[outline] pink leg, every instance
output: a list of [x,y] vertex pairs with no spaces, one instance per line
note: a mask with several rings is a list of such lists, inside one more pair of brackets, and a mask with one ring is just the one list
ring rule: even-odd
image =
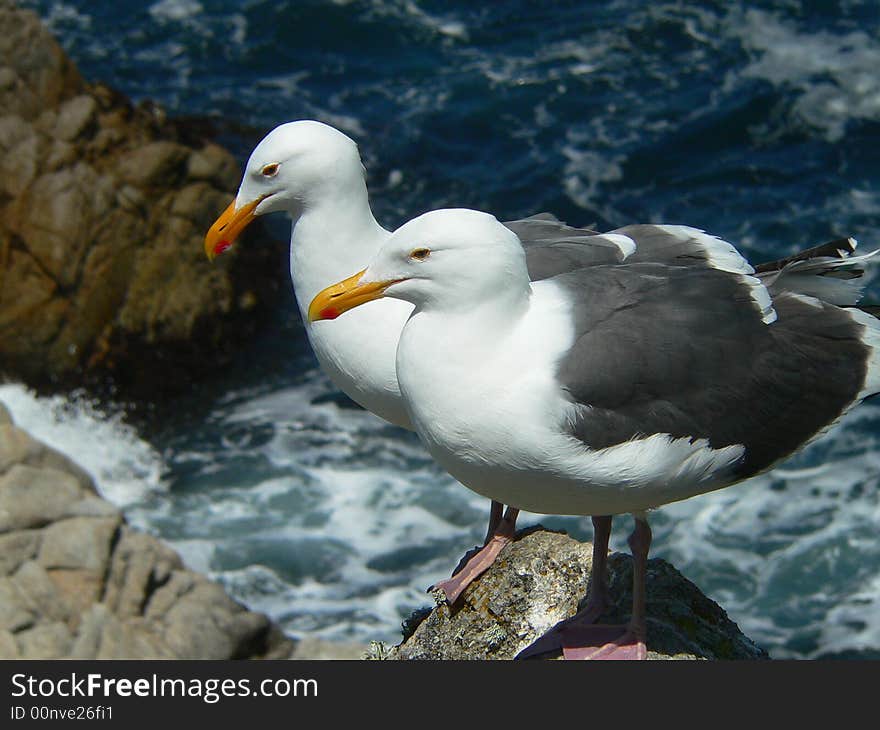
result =
[[517,659],[523,659],[558,650],[563,648],[566,636],[578,626],[585,626],[592,629],[594,624],[609,606],[607,571],[607,557],[613,517],[609,516],[593,516],[592,521],[594,529],[592,564],[587,593],[588,601],[583,609],[571,617],[562,621],[518,654]]
[[501,504],[493,501],[490,515],[489,530],[484,547],[471,557],[467,561],[451,578],[439,582],[429,588],[429,592],[439,589],[443,591],[449,604],[454,603],[469,585],[491,566],[503,548],[512,541],[515,531],[515,525],[519,510],[509,505],[502,519],[500,518]]
[[636,517],[634,530],[630,536],[628,542],[633,555],[633,598],[631,618],[628,624],[620,627],[595,625],[591,626],[580,625],[563,628],[563,654],[565,659],[642,660],[647,658],[646,639],[646,565],[652,537],[650,528],[646,520]]
[[504,505],[492,499],[490,507],[490,514],[486,536],[484,542],[484,546],[489,542],[498,529],[503,519]]

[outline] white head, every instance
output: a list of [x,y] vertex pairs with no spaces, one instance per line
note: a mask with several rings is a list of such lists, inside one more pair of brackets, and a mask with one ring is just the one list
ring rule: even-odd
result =
[[429,212],[410,221],[397,230],[382,247],[367,269],[320,292],[309,307],[309,320],[332,319],[347,310],[381,296],[398,298],[416,304],[416,310],[462,311],[487,302],[502,303],[527,299],[530,288],[524,252],[518,237],[489,214],[467,209],[443,209]]
[[256,147],[249,158],[236,198],[212,226],[206,237],[205,251],[212,259],[231,245],[249,223],[258,215],[281,211],[297,218],[311,206],[327,200],[338,200],[350,195],[366,197],[365,172],[355,141],[331,126],[313,120],[303,120],[283,124],[272,130]]

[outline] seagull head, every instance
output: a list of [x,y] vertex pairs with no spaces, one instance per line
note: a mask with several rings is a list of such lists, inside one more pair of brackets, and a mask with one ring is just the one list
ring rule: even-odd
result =
[[236,197],[210,228],[205,239],[205,252],[211,260],[231,246],[246,227],[257,216],[273,212],[285,212],[296,218],[313,203],[340,195],[352,184],[363,186],[365,172],[355,142],[343,133],[328,125],[313,120],[301,120],[283,124],[275,128],[259,143],[250,156]]
[[315,296],[309,307],[309,321],[334,319],[347,310],[383,296],[396,298],[413,303],[420,310],[460,311],[474,308],[486,301],[498,301],[530,291],[524,252],[518,237],[490,214],[468,209],[444,209],[429,212],[410,221],[394,232],[367,268],[342,281],[328,287]]

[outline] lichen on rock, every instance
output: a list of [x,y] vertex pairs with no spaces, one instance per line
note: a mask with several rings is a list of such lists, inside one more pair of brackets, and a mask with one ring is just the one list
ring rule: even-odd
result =
[[[518,539],[504,549],[492,567],[465,591],[453,607],[436,595],[437,605],[422,618],[399,645],[386,652],[377,652],[387,659],[511,659],[563,619],[573,615],[584,600],[592,564],[592,546],[560,533],[532,528],[518,533]],[[648,659],[767,659],[766,653],[740,632],[724,611],[666,561],[655,559],[648,562]],[[632,559],[616,552],[609,556],[609,588],[616,607],[601,618],[603,623],[626,623],[631,599]],[[542,658],[558,659],[561,652],[553,652]]]

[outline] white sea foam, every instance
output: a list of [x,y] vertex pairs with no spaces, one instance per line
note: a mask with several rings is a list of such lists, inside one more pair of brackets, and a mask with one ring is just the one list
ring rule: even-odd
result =
[[[781,19],[769,11],[754,9],[746,10],[737,9],[731,12],[727,25],[731,33],[738,35],[753,54],[752,62],[740,72],[741,76],[764,79],[775,85],[793,89],[798,95],[792,112],[809,125],[823,131],[830,141],[837,141],[844,135],[847,122],[856,119],[880,121],[880,78],[877,73],[880,63],[880,49],[875,38],[862,30],[840,33],[825,31],[803,31],[792,22]],[[728,85],[738,82],[729,77]]]
[[150,494],[165,491],[162,479],[163,464],[161,455],[118,416],[102,412],[96,405],[84,399],[69,400],[61,396],[38,397],[20,384],[0,384],[0,401],[6,405],[15,423],[35,437],[72,458],[92,475],[101,494],[122,509],[140,502]]
[[195,17],[202,13],[204,9],[201,3],[196,0],[160,0],[149,7],[148,12],[155,20],[163,20],[178,21]]

